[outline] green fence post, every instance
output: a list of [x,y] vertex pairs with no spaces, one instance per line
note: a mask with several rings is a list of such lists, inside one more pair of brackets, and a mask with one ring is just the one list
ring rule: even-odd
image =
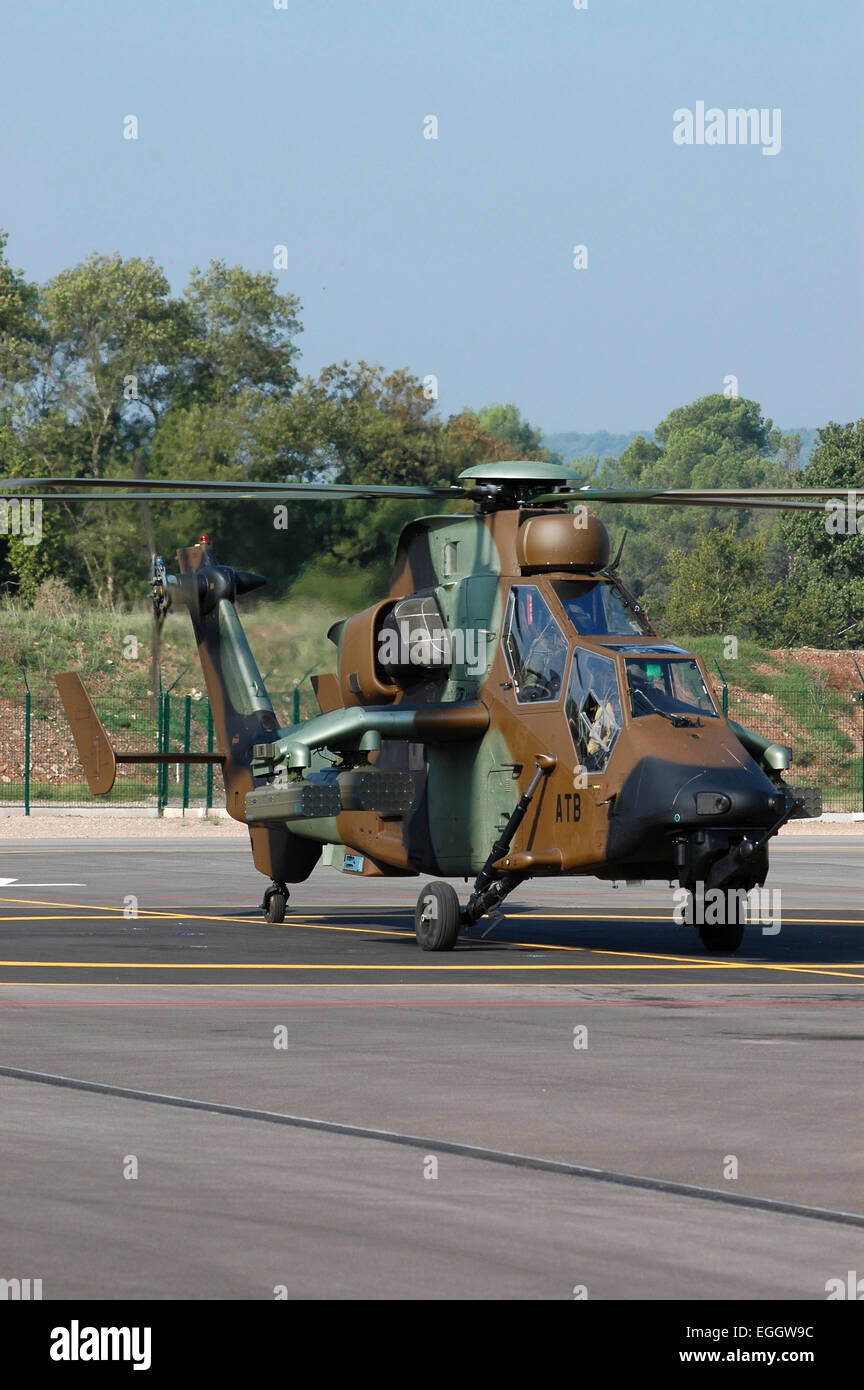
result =
[[[160,754],[164,751],[163,728],[163,696],[160,683],[160,689],[157,702],[157,750]],[[161,817],[163,809],[162,794],[162,764],[158,762],[156,771],[157,783],[157,814]]]
[[[166,692],[163,698],[163,753],[169,752],[170,736],[170,692]],[[167,762],[163,762],[160,768],[162,779],[162,804],[163,812],[167,805],[169,776],[169,766]]]
[[30,760],[31,738],[31,693],[27,676],[26,669],[21,667],[25,685],[25,738],[24,761],[24,808],[26,817],[30,815]]
[[719,674],[722,685],[722,709],[724,716],[728,716],[728,687],[725,676],[715,657],[714,663]]
[[[209,813],[212,807],[213,793],[213,764],[209,762],[206,766],[206,812]],[[207,707],[207,752],[212,754],[214,747],[214,727],[212,709],[208,698]]]
[[[184,726],[184,753],[188,755],[190,751],[191,719],[191,695],[185,695]],[[190,765],[187,761],[183,767],[183,778],[182,807],[184,816],[189,804],[189,791]]]
[[861,738],[861,788],[862,802],[861,809],[864,814],[864,675],[857,661],[853,658],[854,663],[862,685],[862,690],[856,694],[855,698],[859,704],[862,719]]

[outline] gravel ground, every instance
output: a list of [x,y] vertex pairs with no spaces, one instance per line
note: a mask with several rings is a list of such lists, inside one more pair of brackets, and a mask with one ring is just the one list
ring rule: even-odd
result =
[[114,813],[89,814],[53,812],[34,814],[28,817],[19,812],[0,813],[0,839],[114,839],[118,838],[173,839],[248,839],[247,827],[226,817],[206,820],[197,816],[160,818],[135,815],[122,816]]

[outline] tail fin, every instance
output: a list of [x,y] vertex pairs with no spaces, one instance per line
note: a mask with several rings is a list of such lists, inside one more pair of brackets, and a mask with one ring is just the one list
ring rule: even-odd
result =
[[245,823],[245,795],[253,786],[251,766],[253,744],[270,741],[280,727],[235,607],[235,598],[265,584],[264,577],[217,564],[206,536],[200,544],[176,552],[180,575],[167,577],[169,593],[178,597],[189,610],[212,712],[217,741],[224,751],[223,771],[227,809],[234,818]]
[[116,756],[105,731],[78,673],[56,673],[55,678],[91,794],[104,795],[111,791],[116,778]]
[[308,877],[320,856],[321,845],[293,835],[285,824],[248,823],[245,797],[256,785],[251,767],[254,745],[272,742],[279,731],[279,724],[235,608],[235,598],[266,583],[263,577],[217,564],[207,536],[202,536],[200,544],[176,552],[180,575],[166,578],[168,591],[179,596],[189,609],[213,716],[216,735],[225,755],[222,765],[227,811],[233,818],[248,825],[256,869],[277,883],[298,882]]

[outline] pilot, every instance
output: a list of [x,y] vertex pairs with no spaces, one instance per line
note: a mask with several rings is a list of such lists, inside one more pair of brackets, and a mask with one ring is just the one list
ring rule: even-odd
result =
[[599,696],[594,716],[591,722],[589,736],[586,746],[586,751],[589,756],[608,751],[610,740],[618,728],[618,724],[614,707],[608,693]]
[[663,666],[659,663],[647,662],[639,666],[634,665],[629,672],[631,691],[634,696],[641,694],[645,703],[655,708],[665,707],[668,703],[667,693],[663,677]]

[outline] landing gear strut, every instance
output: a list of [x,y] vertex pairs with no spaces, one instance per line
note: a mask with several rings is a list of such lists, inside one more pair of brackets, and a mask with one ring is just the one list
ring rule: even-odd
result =
[[274,881],[265,891],[261,907],[267,920],[271,923],[278,924],[284,922],[287,901],[289,896],[289,892],[286,885]]
[[508,853],[514,837],[528,809],[541,780],[551,772],[555,765],[555,759],[540,754],[537,758],[536,769],[526,790],[520,799],[490,853],[475,882],[473,890],[462,913],[462,924],[470,927],[490,910],[496,908],[511,891],[524,879],[525,875],[495,871],[493,865]]

